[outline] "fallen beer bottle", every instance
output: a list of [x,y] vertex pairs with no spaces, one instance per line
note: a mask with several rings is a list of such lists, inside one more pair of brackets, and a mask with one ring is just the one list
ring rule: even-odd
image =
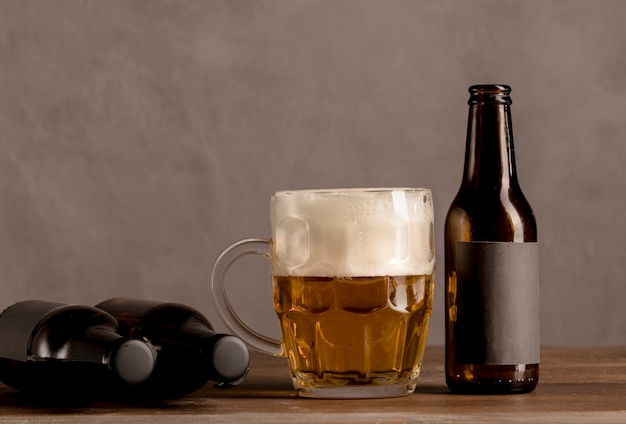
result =
[[249,352],[243,341],[235,336],[217,333],[207,318],[198,311],[188,306],[182,304],[123,298],[115,298],[99,303],[96,307],[109,313],[117,319],[120,333],[129,338],[145,339],[155,346],[158,353],[154,372],[144,381],[132,387],[132,393],[137,396],[155,399],[180,397],[195,391],[211,381],[215,382],[218,387],[229,387],[237,385],[242,382],[249,369]]
[[51,400],[71,401],[105,395],[110,396],[113,391],[132,387],[147,381],[153,372],[156,361],[156,351],[147,341],[140,339],[130,339],[119,334],[117,321],[109,314],[99,309],[89,306],[65,304],[39,300],[26,300],[10,306],[0,314],[0,381],[10,387]]

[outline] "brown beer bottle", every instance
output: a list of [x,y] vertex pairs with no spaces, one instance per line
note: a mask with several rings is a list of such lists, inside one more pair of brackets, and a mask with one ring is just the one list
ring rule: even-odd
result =
[[469,111],[464,170],[462,184],[448,211],[445,224],[446,320],[446,382],[451,391],[459,393],[520,393],[532,391],[537,386],[539,375],[539,323],[537,230],[534,213],[519,186],[516,172],[510,106],[510,87],[503,85],[476,85],[469,88]]
[[99,303],[96,307],[108,312],[116,318],[120,327],[120,333],[128,337],[146,339],[157,348],[157,359],[155,370],[145,382],[132,387],[132,394],[138,397],[153,398],[172,398],[186,395],[202,387],[209,381],[214,381],[218,387],[228,387],[238,385],[244,378],[249,368],[249,352],[242,340],[235,336],[216,333],[209,321],[198,311],[186,305],[134,299],[116,298]]
[[44,399],[62,401],[88,400],[96,396],[111,395],[111,388],[122,388],[141,383],[149,378],[155,366],[156,352],[150,344],[142,340],[127,339],[117,332],[118,324],[112,316],[103,311],[90,306],[64,304],[37,300],[28,300],[11,305],[0,314],[0,381],[9,386]]

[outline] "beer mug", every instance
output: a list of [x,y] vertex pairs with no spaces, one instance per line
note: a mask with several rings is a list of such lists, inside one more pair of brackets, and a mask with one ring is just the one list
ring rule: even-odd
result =
[[[275,192],[270,199],[271,239],[245,239],[227,247],[216,260],[212,270],[210,289],[215,308],[231,331],[251,346],[266,353],[288,358],[295,391],[302,397],[327,398],[376,398],[409,395],[416,387],[426,342],[432,306],[435,262],[433,201],[431,191],[424,188],[371,188],[363,189],[301,190]],[[270,260],[274,308],[279,320],[282,340],[274,340],[253,330],[238,317],[226,294],[224,276],[237,259],[248,254],[262,254]]]

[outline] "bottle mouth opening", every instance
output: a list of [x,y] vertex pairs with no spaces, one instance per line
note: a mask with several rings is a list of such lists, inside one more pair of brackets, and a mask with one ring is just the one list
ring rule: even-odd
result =
[[510,105],[512,102],[510,97],[511,87],[503,84],[485,84],[483,85],[472,85],[469,89],[470,97],[468,101],[470,105],[483,103],[502,104]]

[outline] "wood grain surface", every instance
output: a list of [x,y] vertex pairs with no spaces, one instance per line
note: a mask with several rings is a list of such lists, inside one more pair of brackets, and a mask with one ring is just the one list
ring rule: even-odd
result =
[[450,394],[445,385],[443,369],[444,352],[442,347],[431,347],[427,349],[419,384],[415,394],[400,398],[365,400],[318,400],[297,398],[292,388],[286,360],[253,353],[250,374],[240,386],[230,389],[217,389],[209,385],[184,398],[151,404],[132,404],[101,402],[70,406],[37,402],[5,386],[0,386],[0,422],[75,423],[115,423],[119,422],[150,423],[172,422],[181,423],[380,423],[531,423],[535,422],[556,423],[626,423],[626,346],[597,347],[542,347],[541,377],[538,387],[533,393],[520,395],[480,396]]

